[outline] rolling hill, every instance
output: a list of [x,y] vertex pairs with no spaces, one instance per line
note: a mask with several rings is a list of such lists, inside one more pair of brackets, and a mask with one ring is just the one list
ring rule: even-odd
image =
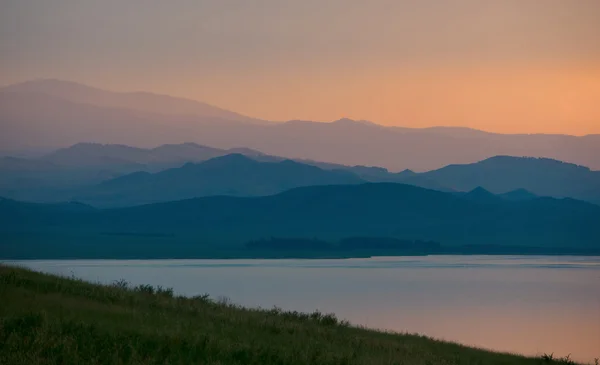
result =
[[88,188],[78,195],[72,197],[72,199],[97,206],[128,206],[214,195],[253,196],[272,195],[295,187],[319,185],[358,184],[365,181],[345,170],[324,170],[317,167],[288,160],[277,162],[261,162],[240,154],[229,154],[196,164],[188,163],[181,167],[165,170],[157,173],[137,172],[103,182],[96,186]]
[[[211,189],[196,180],[202,175],[198,167],[195,174],[177,174],[176,171],[191,171],[191,165],[183,166],[190,163],[195,164],[232,154],[247,156],[248,169],[262,165],[258,164],[251,165],[249,159],[263,163],[292,162],[282,157],[269,155],[256,150],[245,148],[222,149],[191,143],[169,144],[147,149],[121,145],[80,143],[67,148],[60,149],[36,159],[8,157],[0,158],[0,195],[20,200],[50,202],[73,199],[79,199],[103,206],[120,206],[210,195],[236,195],[240,196],[269,195],[294,187],[329,183],[364,182],[397,182],[447,192],[468,192],[479,187],[510,200],[520,200],[538,196],[567,197],[600,204],[600,172],[582,166],[544,158],[497,156],[471,164],[450,165],[440,169],[422,173],[406,170],[396,173],[380,167],[366,166],[349,166],[295,158],[296,166],[305,165],[306,171],[315,172],[319,169],[329,171],[330,175],[341,176],[341,170],[345,172],[346,180],[325,180],[306,178],[288,171],[291,175],[287,177],[288,183],[266,185],[258,180],[240,178],[234,181],[221,181],[222,188]],[[218,180],[217,176],[227,176],[228,165],[224,163],[213,166],[214,182]],[[141,183],[140,188],[127,187],[127,181]],[[284,178],[284,165],[278,165],[280,169],[280,180]],[[190,182],[185,184],[184,179],[192,179],[196,187]],[[149,186],[161,186],[159,191]],[[256,177],[265,171],[256,171]],[[219,167],[225,170],[216,174]],[[102,202],[101,195],[108,199]],[[170,169],[169,173],[159,174]]]
[[267,156],[258,151],[246,148],[221,149],[187,142],[179,144],[166,144],[151,148],[139,148],[123,145],[87,143],[79,143],[69,147],[60,149],[44,156],[40,160],[63,166],[79,168],[87,168],[95,166],[111,169],[119,170],[120,165],[127,164],[135,166],[133,171],[159,171],[167,168],[178,167],[186,163],[202,162],[213,158],[235,153],[250,156],[256,159]]
[[536,248],[538,253],[600,250],[600,206],[571,199],[539,198],[517,201],[501,199],[478,199],[401,184],[385,183],[304,187],[265,197],[238,197],[216,196],[116,209],[100,210],[73,204],[45,205],[4,200],[0,202],[0,239],[4,256],[39,255],[46,257],[78,257],[119,256],[119,252],[128,252],[129,257],[153,257],[152,253],[160,252],[162,257],[173,257],[182,250],[196,257],[224,249],[242,249],[247,241],[269,237],[300,237],[334,241],[349,237],[386,237],[440,242],[444,247],[469,246],[480,247],[479,253],[485,253],[488,247],[515,247],[514,254]]
[[497,156],[472,164],[452,165],[436,170],[417,175],[419,179],[425,179],[436,182],[440,185],[458,191],[469,191],[480,186],[496,194],[501,194],[516,190],[522,189],[539,196],[567,197],[600,203],[600,171],[593,171],[586,167],[580,166],[551,159],[503,156]]
[[221,149],[190,143],[163,145],[153,148],[144,149],[124,145],[85,143],[79,143],[69,147],[60,149],[37,158],[0,157],[0,195],[22,200],[48,202],[68,199],[83,187],[90,187],[104,181],[135,172],[156,172],[171,168],[178,167],[190,162],[199,162],[233,153],[242,153],[255,159],[267,161],[279,161],[284,159],[272,158],[257,151],[246,148]]

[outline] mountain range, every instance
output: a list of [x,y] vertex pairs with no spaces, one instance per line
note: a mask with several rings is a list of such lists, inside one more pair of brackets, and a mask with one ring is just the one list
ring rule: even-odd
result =
[[437,169],[452,164],[469,164],[499,155],[544,157],[600,169],[600,135],[575,136],[559,135],[510,135],[490,133],[464,128],[445,127],[423,128],[384,127],[370,122],[342,119],[329,123],[298,121],[275,123],[258,120],[194,101],[147,93],[114,93],[74,83],[55,80],[36,80],[0,89],[0,144],[3,151],[47,147],[56,148],[81,142],[91,142],[149,147],[164,144],[178,144],[190,141],[226,149],[243,146],[271,155],[294,159],[305,159],[352,166],[381,166],[394,171],[409,169],[420,172]]
[[240,196],[261,196],[272,195],[295,187],[321,185],[357,184],[365,182],[354,174],[344,170],[324,170],[317,167],[288,160],[277,162],[260,162],[240,154],[229,154],[196,164],[188,163],[178,168],[170,169],[156,173],[139,172],[112,179],[83,190],[71,199],[91,204],[95,206],[127,206],[186,199],[195,197],[219,195]]
[[192,116],[204,118],[212,118],[251,123],[266,123],[266,122],[213,106],[199,101],[146,92],[112,92],[99,89],[72,82],[53,79],[40,79],[7,86],[1,91],[20,94],[32,94],[45,95],[79,104],[86,104],[110,108],[121,109],[175,116]]
[[270,122],[241,115],[201,102],[142,92],[111,92],[75,83],[55,80],[36,80],[0,89],[0,145],[5,156],[0,158],[0,252],[0,257],[141,257],[191,257],[215,257],[230,249],[225,256],[248,255],[250,240],[259,249],[285,242],[300,250],[306,242],[311,251],[344,247],[331,242],[353,242],[352,246],[370,249],[373,242],[389,248],[400,243],[422,253],[476,253],[505,252],[581,253],[600,252],[600,144],[600,135],[576,136],[556,135],[503,135],[462,128],[423,128],[384,127],[370,122],[344,119],[328,123],[306,121]]
[[155,172],[174,167],[179,167],[186,163],[203,161],[228,154],[241,153],[257,159],[264,155],[260,152],[245,148],[221,149],[190,143],[175,145],[162,145],[155,148],[145,149],[122,145],[106,145],[90,143],[80,143],[69,147],[56,150],[37,158],[7,157],[0,157],[0,190],[46,189],[67,188],[99,183],[105,180],[140,171]]
[[535,247],[551,249],[600,249],[600,206],[571,199],[537,198],[517,201],[494,199],[480,189],[471,194],[457,195],[402,184],[386,183],[367,183],[355,185],[312,186],[293,189],[276,195],[261,197],[236,197],[216,196],[126,208],[101,210],[77,203],[55,204],[26,203],[4,199],[0,200],[0,242],[12,242],[2,245],[2,257],[15,257],[28,253],[29,257],[45,252],[54,257],[72,254],[67,248],[87,251],[86,257],[95,252],[109,252],[113,255],[129,245],[145,255],[156,248],[171,253],[182,247],[191,247],[198,251],[242,247],[250,240],[268,237],[302,237],[326,240],[338,240],[345,237],[385,237],[436,241],[447,247],[459,245]]
[[408,184],[445,192],[468,192],[480,187],[506,199],[521,200],[537,196],[568,197],[600,204],[600,172],[588,168],[551,159],[497,156],[473,164],[453,165],[423,173],[406,170],[395,174],[382,167],[349,166],[306,160],[291,160],[246,148],[221,149],[190,143],[177,145],[163,145],[149,150],[121,145],[79,144],[55,151],[38,159],[0,158],[0,196],[21,200],[47,202],[77,200],[100,207],[133,205],[214,195],[254,196],[275,194],[292,188],[311,185],[354,184],[369,182],[392,182]]
[[[418,178],[423,178],[435,181],[447,188],[458,191],[468,191],[479,187],[483,187],[493,193],[500,194],[515,191],[521,189],[539,196],[567,197],[600,203],[600,171],[593,171],[586,167],[545,158],[535,158],[503,156],[496,156],[473,164],[451,165],[432,171],[418,174]],[[511,196],[516,197],[516,193]]]

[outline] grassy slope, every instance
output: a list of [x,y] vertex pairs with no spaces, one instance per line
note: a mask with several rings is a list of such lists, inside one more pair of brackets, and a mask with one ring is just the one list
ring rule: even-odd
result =
[[0,265],[0,364],[149,364],[323,364],[437,364],[539,364],[542,360],[484,351],[413,335],[392,334],[352,327],[329,316],[246,309],[201,298],[174,297],[170,291],[157,291],[148,286],[124,290],[123,285],[103,286]]

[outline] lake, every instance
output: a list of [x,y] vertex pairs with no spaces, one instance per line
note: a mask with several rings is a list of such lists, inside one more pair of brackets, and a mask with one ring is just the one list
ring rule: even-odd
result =
[[123,278],[132,284],[150,284],[173,288],[176,293],[190,296],[207,293],[214,298],[226,297],[236,304],[267,308],[275,306],[288,310],[311,311],[318,309],[354,323],[374,328],[420,334],[494,350],[534,355],[549,353],[559,356],[570,354],[574,359],[592,363],[594,357],[600,357],[600,257],[530,256],[428,256],[424,257],[385,257],[365,259],[325,260],[143,260],[137,261],[101,260],[23,261],[8,262],[45,272],[78,277],[89,281],[109,283]]

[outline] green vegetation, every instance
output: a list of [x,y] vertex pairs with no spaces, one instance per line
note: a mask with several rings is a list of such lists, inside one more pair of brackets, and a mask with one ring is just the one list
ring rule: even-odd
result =
[[567,363],[549,356],[537,359],[507,354],[496,353],[430,339],[422,336],[386,333],[354,327],[332,315],[316,312],[309,314],[282,311],[276,308],[271,310],[245,309],[223,301],[213,301],[207,295],[190,298],[175,296],[173,290],[145,285],[132,288],[123,280],[108,286],[93,284],[72,278],[63,278],[0,265],[0,364],[281,364],[411,364],[518,364]]

